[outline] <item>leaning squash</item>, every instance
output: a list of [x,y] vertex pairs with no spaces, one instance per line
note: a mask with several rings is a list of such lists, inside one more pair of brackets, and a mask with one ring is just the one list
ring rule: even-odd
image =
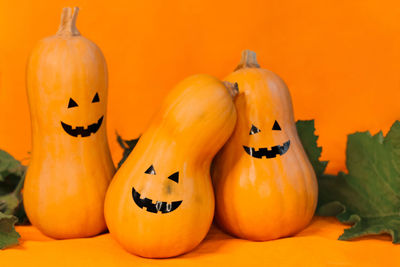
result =
[[222,82],[209,75],[196,75],[183,80],[170,93],[126,161],[117,172],[109,187],[105,202],[105,214],[107,225],[111,234],[127,251],[144,257],[157,258],[173,257],[189,251],[198,245],[208,232],[214,213],[214,199],[210,173],[210,165],[213,157],[231,135],[236,121],[236,112],[232,98],[238,91],[230,85],[228,91]]
[[317,184],[315,174],[302,146],[296,130],[290,94],[286,85],[278,76],[270,71],[260,68],[257,62],[255,53],[245,49],[242,55],[242,60],[236,70],[225,79],[229,81],[238,83],[241,92],[235,100],[238,116],[238,120],[233,134],[213,162],[212,176],[216,200],[216,221],[226,232],[241,238],[257,241],[264,241],[292,235],[305,227],[310,221],[315,211],[317,199]]
[[56,35],[41,40],[34,49],[29,59],[27,69],[27,90],[31,115],[33,144],[31,161],[27,172],[23,195],[24,206],[30,222],[46,235],[61,239],[93,236],[106,229],[103,209],[106,190],[115,171],[111,158],[106,133],[107,77],[107,69],[105,60],[101,51],[94,43],[81,36],[75,25],[78,10],[76,7],[73,14],[71,8],[65,8],[62,14],[61,25]]

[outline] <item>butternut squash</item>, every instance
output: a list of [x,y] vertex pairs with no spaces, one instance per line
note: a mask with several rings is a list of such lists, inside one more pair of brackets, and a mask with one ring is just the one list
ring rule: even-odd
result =
[[229,84],[230,91],[217,79],[208,75],[194,75],[182,81],[170,92],[148,128],[143,134],[134,149],[113,179],[107,192],[105,203],[105,214],[107,225],[111,234],[127,251],[144,257],[157,258],[173,257],[189,251],[198,245],[208,232],[214,213],[214,198],[210,175],[210,165],[213,157],[231,135],[236,121],[236,112],[232,98],[238,90]]
[[227,81],[238,83],[241,92],[234,102],[238,113],[238,120],[233,134],[213,161],[212,176],[216,199],[216,220],[220,227],[235,236],[246,239],[258,241],[264,241],[292,235],[303,229],[310,221],[315,211],[317,200],[317,183],[314,171],[306,155],[298,136],[295,125],[291,98],[287,87],[280,77],[270,71],[260,68],[256,60],[256,54],[246,49],[242,55],[242,59],[236,70],[226,77]]
[[27,66],[27,90],[31,115],[33,147],[31,160],[27,172],[23,194],[24,207],[31,223],[48,236],[61,239],[93,236],[106,229],[103,209],[106,190],[115,171],[109,150],[106,132],[107,76],[107,66],[101,50],[92,42],[80,35],[75,25],[78,9],[64,8],[60,26],[56,35],[41,40],[32,51]]

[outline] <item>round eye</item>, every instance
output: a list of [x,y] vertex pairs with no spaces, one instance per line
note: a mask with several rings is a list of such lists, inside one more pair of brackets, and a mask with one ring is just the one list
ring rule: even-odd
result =
[[75,107],[79,105],[71,98],[69,99],[68,108],[70,108]]
[[100,101],[99,98],[97,91],[96,93],[92,100],[92,103],[95,103]]
[[145,172],[147,174],[156,175],[155,169],[154,168],[152,164]]
[[167,178],[177,183],[179,183],[179,172],[176,172],[174,173]]
[[252,135],[260,132],[261,130],[256,127],[257,126],[252,125],[249,135]]
[[281,128],[277,121],[275,119],[274,126],[273,124],[272,130],[281,130]]

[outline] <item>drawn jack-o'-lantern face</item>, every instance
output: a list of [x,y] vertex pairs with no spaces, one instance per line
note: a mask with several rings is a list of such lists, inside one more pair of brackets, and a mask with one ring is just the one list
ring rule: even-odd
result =
[[[156,213],[160,212],[163,214],[169,213],[177,209],[181,204],[183,200],[169,202],[157,200],[153,200],[147,197],[141,198],[141,194],[132,186],[132,197],[135,203],[138,207],[142,209],[146,208],[146,212]],[[168,179],[176,183],[179,183],[179,172],[176,172],[168,176]],[[152,164],[145,172],[145,174],[150,175],[156,175],[156,172]]]
[[[102,124],[104,115],[103,117],[102,115],[98,120],[98,121],[91,124],[87,126],[73,126],[61,121],[61,125],[65,132],[71,136],[76,137],[80,136],[83,137],[87,137],[91,135],[91,134],[95,134],[98,131]],[[71,98],[69,98],[68,106],[67,107],[68,109],[73,108],[79,108],[78,103],[74,100]],[[96,92],[91,102],[92,103],[94,104],[100,102],[100,99],[98,93]]]
[[[257,149],[253,147],[243,146],[246,153],[255,158],[259,158],[260,159],[264,156],[267,158],[274,158],[278,155],[282,155],[281,156],[287,152],[290,146],[290,140],[288,140],[281,145],[277,145],[273,146],[269,149],[268,147],[264,147]],[[257,134],[261,132],[262,131],[253,124],[250,130],[249,135],[253,135]],[[281,128],[278,122],[275,119],[274,125],[273,123],[272,130],[275,131],[281,131]]]

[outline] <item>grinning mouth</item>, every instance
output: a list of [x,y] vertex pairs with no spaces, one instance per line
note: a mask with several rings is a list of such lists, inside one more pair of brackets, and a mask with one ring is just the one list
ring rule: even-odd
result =
[[82,126],[77,126],[77,127],[73,129],[72,126],[65,123],[61,121],[61,124],[65,132],[72,136],[77,137],[80,135],[82,136],[80,137],[87,137],[91,135],[93,132],[93,134],[97,132],[100,127],[102,123],[104,115],[98,121],[97,123],[94,123],[88,126],[86,129]]
[[158,213],[160,210],[164,215],[164,213],[168,213],[173,211],[179,207],[182,202],[182,201],[165,202],[157,201],[154,205],[152,200],[148,198],[141,199],[140,196],[141,196],[132,186],[132,195],[133,199],[137,206],[141,208],[141,209],[146,208],[147,212]]
[[251,156],[257,158],[261,158],[264,156],[267,158],[274,158],[278,155],[282,155],[281,156],[287,152],[289,148],[290,144],[290,140],[281,145],[273,146],[270,150],[267,148],[261,148],[257,151],[252,147],[243,146],[245,151]]

